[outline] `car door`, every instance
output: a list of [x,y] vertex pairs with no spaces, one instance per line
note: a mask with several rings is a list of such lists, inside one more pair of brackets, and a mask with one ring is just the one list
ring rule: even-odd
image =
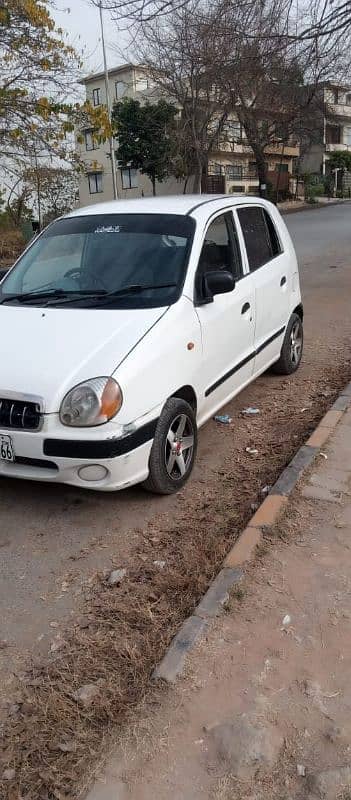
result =
[[261,372],[271,363],[279,357],[290,308],[291,276],[289,268],[289,260],[283,249],[282,242],[276,225],[267,209],[259,205],[249,205],[237,208],[237,214],[241,228],[246,248],[248,266],[254,282],[256,318],[255,331],[255,346],[256,354],[254,368],[254,374]]
[[[200,423],[223,404],[250,380],[253,371],[255,314],[253,280],[252,275],[244,273],[241,249],[232,212],[229,210],[218,214],[209,222],[204,238],[195,281],[195,306],[201,326],[203,347],[203,366],[201,374],[201,381],[203,392],[199,417]],[[212,270],[225,270],[231,272],[235,279],[235,287],[228,293],[214,295],[212,303],[201,294],[204,276]]]

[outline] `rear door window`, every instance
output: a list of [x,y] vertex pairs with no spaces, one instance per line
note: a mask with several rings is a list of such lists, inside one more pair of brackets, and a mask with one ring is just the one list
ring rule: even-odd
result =
[[244,238],[249,264],[250,272],[254,271],[268,262],[278,255],[281,251],[280,241],[272,219],[262,207],[252,206],[238,209],[238,215]]

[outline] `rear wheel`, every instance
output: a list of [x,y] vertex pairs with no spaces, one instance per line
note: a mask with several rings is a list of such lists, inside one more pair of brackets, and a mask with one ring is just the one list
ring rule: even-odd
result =
[[143,485],[149,491],[160,494],[172,494],[179,490],[187,481],[192,471],[197,448],[197,428],[194,410],[187,402],[179,398],[169,398],[163,410],[157,426],[149,460],[149,476]]
[[286,375],[294,373],[298,368],[301,361],[303,349],[303,324],[299,314],[293,313],[290,319],[286,330],[279,360],[273,366],[273,371],[279,374]]

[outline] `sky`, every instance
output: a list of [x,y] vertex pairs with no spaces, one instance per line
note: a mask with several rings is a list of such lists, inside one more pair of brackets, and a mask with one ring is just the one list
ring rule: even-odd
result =
[[[51,11],[57,25],[68,32],[70,42],[79,52],[83,51],[82,59],[84,63],[84,73],[99,71],[103,68],[101,46],[99,11],[87,0],[55,0],[56,9]],[[124,51],[124,55],[117,52],[113,45],[125,46],[125,37],[120,35],[115,24],[111,20],[107,12],[104,12],[105,28],[105,36],[107,47],[107,60],[110,68],[128,60],[128,54]]]

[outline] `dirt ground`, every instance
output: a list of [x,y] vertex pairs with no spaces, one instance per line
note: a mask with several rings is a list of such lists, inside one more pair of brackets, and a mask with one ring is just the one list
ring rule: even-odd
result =
[[[326,460],[320,457],[309,479],[297,492],[287,514],[260,550],[258,558],[247,571],[242,586],[231,598],[227,613],[215,623],[209,634],[189,659],[186,676],[161,701],[158,711],[149,710],[132,729],[89,795],[88,800],[204,800],[299,800],[307,797],[320,797],[321,773],[328,775],[329,787],[324,796],[329,800],[350,800],[351,777],[342,767],[349,765],[351,742],[350,708],[351,628],[351,412],[349,412],[325,449]],[[223,734],[222,725],[241,724],[253,715],[266,733],[280,738],[279,751],[268,768],[259,756],[250,776],[243,777],[237,764],[238,728],[232,740]]]
[[[297,214],[289,219],[300,254],[306,314],[306,345],[303,365],[296,376],[285,380],[267,374],[247,389],[225,409],[233,419],[231,426],[221,426],[211,420],[201,433],[199,455],[193,477],[185,489],[174,498],[151,498],[137,489],[111,496],[89,494],[65,487],[2,481],[0,498],[1,618],[0,643],[0,714],[4,751],[1,763],[16,771],[12,782],[0,782],[4,798],[18,800],[18,791],[28,800],[76,797],[81,787],[88,785],[109,741],[111,727],[124,725],[129,708],[139,705],[149,691],[149,676],[184,617],[188,615],[218,569],[224,555],[267,490],[350,377],[350,333],[349,206]],[[80,711],[71,696],[81,685],[99,682],[103,688],[97,705],[87,713]],[[113,567],[126,569],[126,580],[112,591],[106,585],[105,577]],[[258,417],[246,417],[240,412],[249,405],[260,408]],[[27,673],[28,657],[34,658],[34,667]],[[257,455],[246,452],[247,447],[257,450]]]

